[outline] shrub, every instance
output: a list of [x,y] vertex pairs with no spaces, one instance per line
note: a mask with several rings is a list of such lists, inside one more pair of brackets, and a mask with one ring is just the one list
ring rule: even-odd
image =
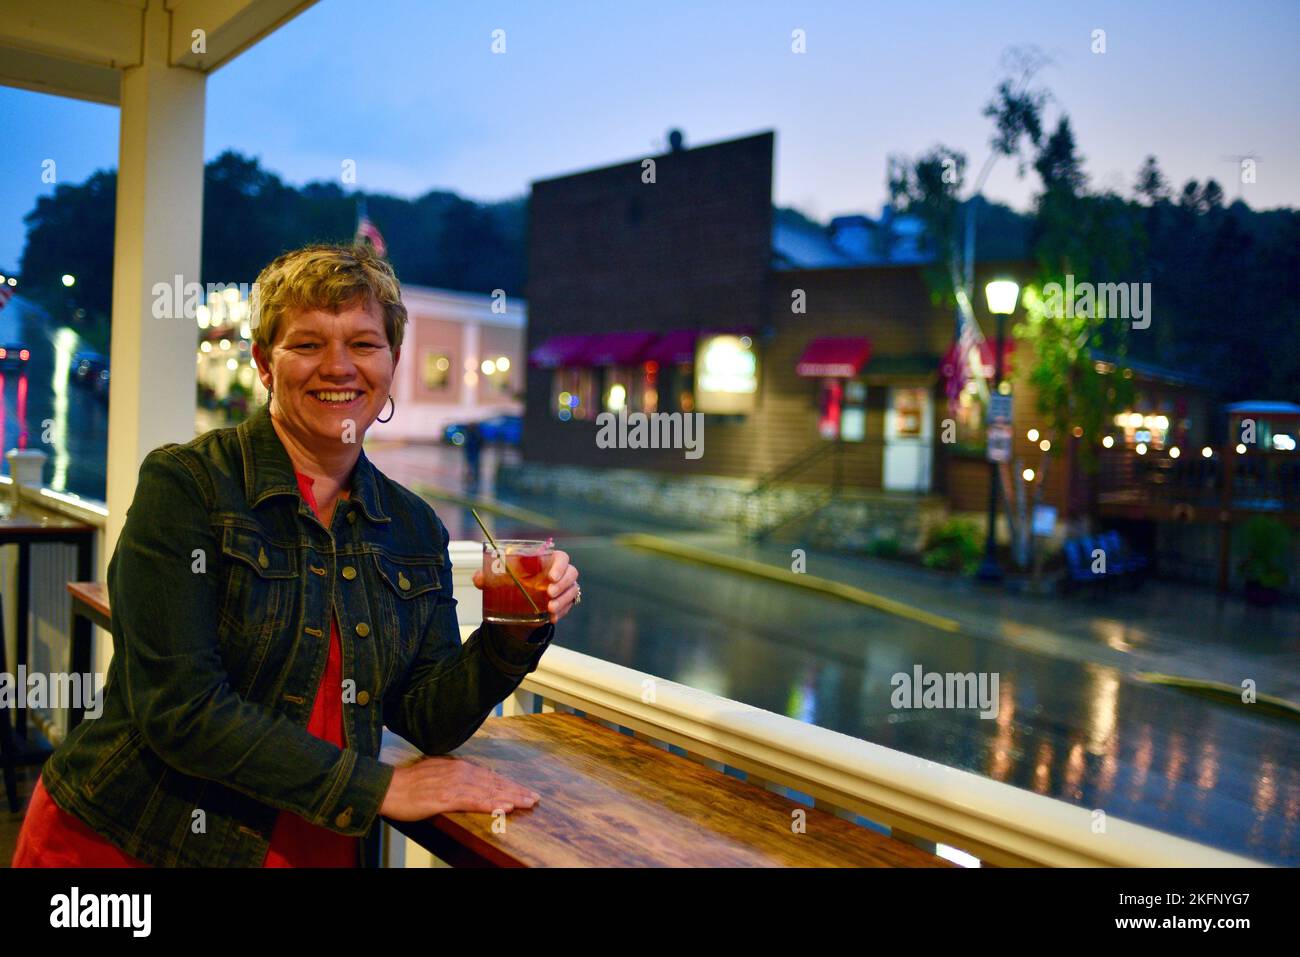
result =
[[972,574],[978,567],[981,555],[981,532],[974,522],[964,519],[950,519],[930,530],[922,557],[922,564],[927,567]]
[[1282,588],[1287,582],[1288,558],[1290,547],[1290,533],[1286,526],[1275,519],[1262,516],[1254,516],[1242,526],[1241,535],[1245,556],[1240,565],[1245,580],[1266,588]]
[[867,546],[867,553],[873,556],[885,558],[896,558],[900,554],[901,548],[898,539],[892,536],[883,536],[872,539]]

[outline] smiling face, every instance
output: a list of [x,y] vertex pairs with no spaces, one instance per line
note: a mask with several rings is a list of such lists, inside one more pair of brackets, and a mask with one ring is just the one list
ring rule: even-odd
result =
[[269,357],[254,343],[253,352],[263,385],[273,392],[273,412],[280,423],[291,430],[301,443],[314,445],[326,455],[344,439],[349,422],[353,423],[357,446],[368,427],[386,407],[400,350],[391,350],[378,304],[359,300],[340,308],[337,314],[322,310],[299,311],[285,314]]

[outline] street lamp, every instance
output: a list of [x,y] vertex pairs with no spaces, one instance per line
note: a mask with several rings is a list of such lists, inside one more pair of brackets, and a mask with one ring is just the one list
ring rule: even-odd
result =
[[[987,282],[985,290],[989,311],[997,317],[996,338],[996,349],[994,358],[995,380],[993,394],[999,394],[1003,379],[1003,365],[1005,341],[1005,318],[1014,312],[1019,298],[1019,284],[1012,280],[1002,279]],[[1002,572],[996,557],[996,535],[998,463],[990,458],[989,465],[989,490],[987,528],[985,553],[976,577],[983,582],[996,582],[1002,580]],[[985,431],[992,425],[991,416]]]
[[62,284],[66,287],[72,287],[76,281],[74,276],[70,274],[64,274],[62,277]]

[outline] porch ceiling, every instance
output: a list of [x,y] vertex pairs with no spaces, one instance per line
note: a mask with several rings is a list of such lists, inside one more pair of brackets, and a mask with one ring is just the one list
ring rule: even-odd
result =
[[[151,0],[65,0],[55,5],[47,0],[5,0],[0,5],[0,84],[112,105],[120,104],[120,71],[141,64],[145,9]],[[166,8],[169,24],[168,56],[170,66],[210,73],[312,5],[317,0],[153,0]],[[206,47],[203,53],[193,53],[194,30],[204,30]]]

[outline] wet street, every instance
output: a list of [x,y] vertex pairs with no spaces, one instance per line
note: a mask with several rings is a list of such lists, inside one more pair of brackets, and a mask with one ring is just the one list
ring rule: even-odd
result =
[[[1272,863],[1300,865],[1300,726],[1126,677],[1113,667],[1030,652],[980,638],[951,634],[909,620],[801,590],[628,548],[613,539],[630,531],[661,531],[663,526],[554,501],[509,501],[555,520],[545,529],[497,516],[493,533],[524,537],[552,534],[582,570],[583,608],[565,620],[555,641],[570,649],[1094,810]],[[997,718],[981,719],[977,710],[894,709],[891,676],[918,666],[929,672],[997,672],[999,677]],[[472,537],[469,510],[442,502],[433,503],[455,537]]]

